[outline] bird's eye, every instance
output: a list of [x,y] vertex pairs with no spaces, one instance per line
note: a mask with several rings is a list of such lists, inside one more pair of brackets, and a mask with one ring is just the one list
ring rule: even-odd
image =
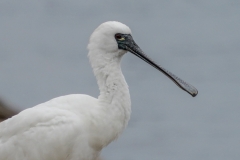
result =
[[123,38],[121,34],[115,34],[115,38],[119,40]]

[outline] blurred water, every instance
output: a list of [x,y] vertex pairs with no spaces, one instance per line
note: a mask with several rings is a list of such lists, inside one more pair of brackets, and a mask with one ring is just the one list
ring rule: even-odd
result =
[[132,55],[128,54],[123,58],[122,67],[131,92],[133,113],[128,127],[122,136],[103,151],[103,155],[106,160],[145,160],[166,160],[224,160],[228,159],[235,160],[240,159],[240,129],[239,125],[240,117],[240,76],[239,72],[240,66],[240,44],[240,9],[240,2],[236,0],[221,0],[189,1],[185,0],[163,1],[115,1],[106,0],[99,2],[73,0],[69,1],[59,0],[1,0],[0,7],[0,96],[5,98],[20,110],[48,100],[57,96],[74,93],[84,93],[97,97],[98,89],[88,61],[86,48],[90,34],[100,23],[110,20],[117,20],[126,24],[132,29],[134,38],[144,51],[157,62],[194,86],[199,90],[199,96],[193,98],[181,90],[165,76]]

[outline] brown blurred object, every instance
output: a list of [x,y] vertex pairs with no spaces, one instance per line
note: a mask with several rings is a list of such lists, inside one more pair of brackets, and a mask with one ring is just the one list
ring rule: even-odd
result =
[[17,114],[18,112],[13,110],[12,107],[9,106],[0,99],[0,122],[12,117],[13,116]]

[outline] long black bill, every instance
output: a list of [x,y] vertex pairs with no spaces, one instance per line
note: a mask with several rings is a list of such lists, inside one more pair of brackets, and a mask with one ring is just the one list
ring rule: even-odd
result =
[[198,94],[198,92],[196,88],[189,84],[184,81],[164,68],[160,66],[155,63],[149,58],[148,58],[140,48],[134,41],[131,36],[132,35],[129,35],[126,40],[129,42],[127,43],[125,43],[125,49],[129,51],[149,64],[163,73],[168,77],[178,86],[182,89],[187,92],[194,97]]

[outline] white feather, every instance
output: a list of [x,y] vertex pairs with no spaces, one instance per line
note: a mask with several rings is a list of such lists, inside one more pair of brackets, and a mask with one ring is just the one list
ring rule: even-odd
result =
[[131,109],[130,97],[128,87],[122,74],[120,66],[121,57],[127,52],[123,50],[119,50],[114,35],[117,33],[130,34],[131,30],[125,25],[119,22],[107,22],[100,25],[91,35],[88,47],[89,53],[88,55],[93,69],[94,74],[96,77],[100,92],[98,99],[94,98],[90,96],[81,94],[62,96],[23,111],[17,115],[1,123],[0,124],[0,160],[95,160],[99,155],[103,147],[107,146],[110,142],[117,138],[126,126],[130,117]]

